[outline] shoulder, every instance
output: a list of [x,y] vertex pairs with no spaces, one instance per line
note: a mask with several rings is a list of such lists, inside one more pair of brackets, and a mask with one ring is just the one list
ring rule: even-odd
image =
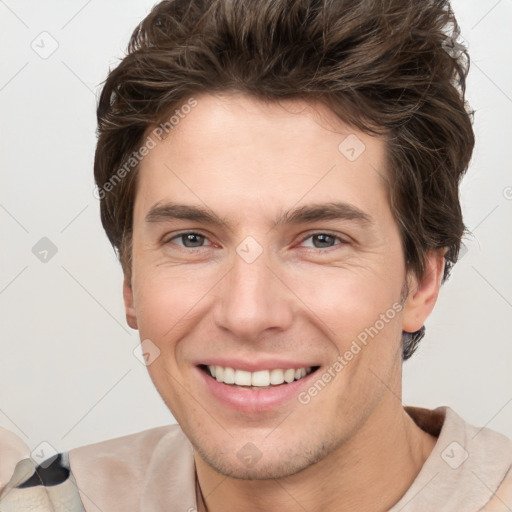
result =
[[[81,497],[86,509],[96,510],[95,506],[104,512],[121,510],[125,511],[149,509],[158,510],[158,508],[145,502],[153,500],[164,500],[167,505],[172,506],[173,502],[172,494],[175,490],[169,488],[165,497],[165,489],[170,482],[174,482],[179,490],[190,494],[192,500],[195,494],[193,449],[188,439],[178,425],[168,425],[76,448],[69,451],[69,457],[72,474],[76,480]],[[161,485],[156,496],[154,486]]]
[[437,437],[436,445],[412,485],[404,496],[390,511],[415,512],[427,510],[459,510],[495,512],[502,512],[512,510],[512,441],[506,436],[484,426],[478,427],[467,422],[448,406],[439,407],[433,410],[407,406],[406,410],[420,428]]
[[190,509],[196,505],[195,482],[195,468],[192,445],[178,425],[169,425],[150,429],[140,432],[75,448],[55,455],[37,465],[32,458],[28,447],[18,435],[0,427],[0,511],[5,512],[73,512],[96,511],[108,512],[149,510],[156,512],[173,509],[174,506],[187,503]]
[[486,512],[509,512],[512,508],[512,467],[505,475],[498,488],[494,493],[492,497],[483,510]]
[[124,468],[128,464],[134,463],[141,468],[148,463],[157,445],[165,438],[168,442],[174,440],[177,444],[184,435],[178,425],[168,425],[150,429],[135,433],[75,448],[69,451],[70,461],[73,472],[83,467],[93,464],[97,466],[97,468],[110,466],[110,464]]

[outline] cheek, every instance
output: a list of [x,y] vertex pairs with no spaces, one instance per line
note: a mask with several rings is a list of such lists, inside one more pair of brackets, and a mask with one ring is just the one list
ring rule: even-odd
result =
[[[286,283],[305,307],[304,311],[325,333],[327,337],[337,340],[342,340],[343,344],[355,338],[362,332],[378,323],[379,330],[388,330],[387,326],[399,322],[398,314],[401,309],[399,302],[401,286],[400,276],[384,272],[372,266],[353,266],[344,268],[311,267],[307,270],[301,269],[289,274]],[[381,315],[383,315],[386,328],[382,329]]]
[[[177,271],[168,272],[155,268],[144,272],[138,276],[134,283],[135,302],[139,329],[141,339],[150,338],[158,345],[162,345],[165,340],[179,339],[185,325],[189,325],[193,318],[201,313],[201,299],[204,298],[211,286],[203,280],[198,278],[197,274],[193,277],[185,273]],[[160,350],[166,350],[167,346],[162,346]]]

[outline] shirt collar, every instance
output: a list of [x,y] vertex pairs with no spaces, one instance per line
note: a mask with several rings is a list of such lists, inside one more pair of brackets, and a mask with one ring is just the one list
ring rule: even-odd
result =
[[490,501],[512,464],[511,444],[508,438],[487,428],[477,428],[467,423],[449,407],[443,406],[432,410],[416,407],[406,406],[405,409],[418,426],[438,439],[431,453],[411,486],[400,500],[389,512],[423,512],[427,510],[436,510],[436,512],[459,512],[479,510]]

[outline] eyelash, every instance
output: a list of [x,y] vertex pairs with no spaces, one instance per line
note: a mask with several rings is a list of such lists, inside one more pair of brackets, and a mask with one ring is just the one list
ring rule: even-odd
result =
[[[340,241],[339,246],[350,244],[350,242],[344,239],[339,236],[329,232],[325,231],[315,231],[317,232],[309,233],[308,235],[301,239],[300,244],[304,243],[308,239],[318,235],[326,235]],[[190,234],[197,235],[204,238],[205,240],[209,240],[207,236],[195,231],[186,231],[173,236],[166,241],[163,242],[165,245],[176,239],[179,239],[185,236]],[[337,245],[329,247],[321,248],[310,247],[305,250],[318,253],[321,252],[326,252],[330,249],[334,249]],[[177,245],[180,247],[187,250],[197,250],[204,249],[209,246],[192,247],[188,247]]]

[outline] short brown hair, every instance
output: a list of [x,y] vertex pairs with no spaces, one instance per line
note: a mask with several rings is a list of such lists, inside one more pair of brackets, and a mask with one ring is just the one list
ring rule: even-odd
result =
[[[121,261],[125,275],[131,275],[131,244],[137,165],[125,171],[119,180],[119,170],[140,146],[148,128],[162,122],[194,94],[234,90],[268,101],[290,98],[322,101],[345,122],[368,134],[385,135],[391,208],[400,229],[407,267],[420,277],[425,273],[426,250],[446,248],[443,283],[457,259],[462,237],[465,232],[459,199],[459,183],[469,164],[474,144],[472,114],[465,101],[465,84],[469,66],[467,49],[458,43],[459,27],[447,0],[166,0],[156,5],[134,31],[125,58],[109,74],[102,91],[97,111],[98,137],[94,166],[95,180],[99,191],[102,224]],[[425,332],[424,328],[404,338],[403,359],[410,357]]]

